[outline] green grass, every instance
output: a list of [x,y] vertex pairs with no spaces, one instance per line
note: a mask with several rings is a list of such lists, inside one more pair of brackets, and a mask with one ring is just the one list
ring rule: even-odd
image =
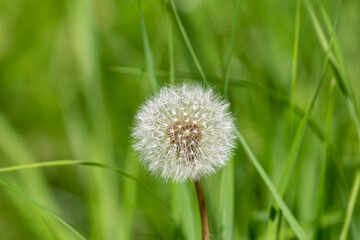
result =
[[56,213],[54,212],[50,209],[44,206],[28,196],[15,188],[12,186],[1,180],[0,181],[0,185],[5,188],[15,193],[22,198],[27,201],[28,201],[46,212],[50,215],[52,216],[61,223],[67,228],[79,239],[85,240],[86,238],[74,228],[65,220],[60,216]]
[[230,161],[219,173],[202,180],[206,198],[212,239],[357,239],[360,234],[359,196],[360,114],[358,103],[360,83],[358,29],[360,3],[354,0],[330,1],[315,0],[277,1],[214,1],[167,0],[161,1],[38,1],[17,0],[0,2],[0,206],[0,239],[199,239],[201,233],[199,212],[193,183],[167,183],[151,175],[140,165],[130,137],[134,116],[141,103],[165,85],[191,81],[213,87],[230,102],[238,129],[238,145]]

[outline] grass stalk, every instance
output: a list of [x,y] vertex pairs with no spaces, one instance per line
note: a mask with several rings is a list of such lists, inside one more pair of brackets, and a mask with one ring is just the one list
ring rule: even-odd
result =
[[167,26],[167,34],[168,40],[169,66],[170,83],[173,84],[175,83],[175,72],[174,53],[174,48],[173,35],[172,24],[170,16],[170,6],[168,2],[166,4],[166,8]]
[[233,17],[232,27],[227,50],[225,67],[224,86],[224,92],[225,98],[228,98],[228,89],[229,83],[230,69],[232,52],[234,40],[235,37],[236,25],[238,18],[240,10],[240,6],[241,0],[237,0],[235,10],[234,19]]
[[297,75],[297,69],[299,41],[300,23],[300,16],[301,0],[297,0],[296,3],[295,23],[294,40],[293,48],[292,69],[291,83],[290,98],[290,106],[289,127],[289,143],[291,143],[292,137],[292,131],[294,118],[294,114],[293,110],[294,106],[294,98],[296,85]]
[[324,199],[327,168],[329,159],[330,152],[330,138],[332,119],[334,107],[335,99],[336,80],[334,78],[330,85],[329,95],[329,99],[328,103],[326,121],[326,132],[325,139],[324,156],[322,161],[319,179],[317,202],[315,220],[316,224],[315,225],[315,236],[314,234],[315,238],[319,230],[320,224],[320,218],[322,213],[324,209],[324,202],[323,204]]
[[356,201],[358,197],[359,190],[360,184],[360,170],[357,170],[355,176],[353,184],[351,191],[350,198],[349,200],[344,223],[342,227],[341,233],[339,239],[340,240],[345,240],[347,239],[348,231],[351,221],[352,216],[354,211]]
[[309,119],[315,105],[315,102],[320,91],[321,86],[323,82],[327,64],[327,58],[326,60],[323,69],[322,77],[317,86],[305,115],[301,122],[299,127],[296,133],[293,144],[292,145],[289,156],[286,161],[285,165],[279,184],[279,191],[282,196],[283,196],[289,183],[291,174],[296,162],[297,156],[305,134]]
[[27,201],[46,212],[49,214],[62,224],[79,239],[84,240],[88,239],[85,237],[78,231],[68,223],[65,219],[55,212],[49,208],[40,203],[24,193],[11,185],[7,183],[2,180],[0,180],[0,185],[5,188],[21,197],[23,199]]
[[159,91],[159,85],[156,77],[154,64],[152,55],[150,45],[147,34],[146,27],[143,15],[142,9],[141,0],[139,0],[140,17],[140,21],[141,31],[143,43],[144,51],[146,62],[146,67],[149,73],[150,83],[151,81],[152,86],[155,91]]
[[159,201],[164,208],[169,217],[178,229],[178,226],[165,202],[145,185],[143,182],[136,177],[120,169],[117,169],[107,165],[99,162],[79,160],[57,160],[55,161],[42,162],[38,163],[26,164],[8,167],[4,167],[0,168],[0,172],[10,172],[30,169],[34,169],[47,167],[64,166],[78,165],[83,166],[90,166],[107,170],[121,175],[134,181],[141,187],[158,201]]
[[173,0],[169,0],[172,8],[175,19],[180,30],[181,34],[190,53],[194,61],[196,67],[200,74],[202,79],[205,84],[208,84],[208,81],[204,72],[199,61],[197,56],[196,55],[189,38],[184,27],[176,9],[175,5]]
[[221,216],[221,222],[219,227],[219,231],[221,234],[222,239],[227,240],[231,240],[234,238],[235,210],[236,195],[235,194],[235,167],[234,160],[232,157],[222,171],[221,175],[220,196],[220,212],[219,216]]
[[[33,164],[36,160],[34,156],[21,137],[10,124],[6,118],[0,112],[0,148],[3,156],[7,158],[11,162],[17,164]],[[27,173],[26,175],[21,173],[11,175],[11,184],[15,183],[23,189],[23,193],[31,197],[36,197],[40,202],[45,203],[56,212],[61,212],[61,209],[53,197],[48,184],[43,174],[40,171],[34,170]],[[28,207],[23,204],[15,198],[13,198],[15,206],[23,216],[25,218],[31,217],[35,222],[43,218],[43,213],[36,208]],[[59,237],[71,240],[75,236],[69,233],[62,231],[63,226],[57,221],[48,221],[46,225],[48,229]],[[28,224],[38,239],[47,239],[51,236],[44,232],[40,225],[32,222]],[[31,181],[27,180],[31,178]]]
[[277,203],[283,214],[286,219],[296,235],[300,240],[303,240],[308,239],[306,234],[285,203],[277,189],[275,185],[262,167],[258,160],[248,145],[246,141],[240,132],[240,131],[237,130],[236,132],[239,140],[244,149],[253,165],[259,174]]

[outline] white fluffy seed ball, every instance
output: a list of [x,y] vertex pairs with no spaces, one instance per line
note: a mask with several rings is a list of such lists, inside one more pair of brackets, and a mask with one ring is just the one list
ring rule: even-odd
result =
[[212,174],[225,165],[232,153],[235,143],[235,130],[234,119],[229,111],[229,104],[223,100],[220,96],[215,94],[211,88],[204,88],[196,84],[187,84],[185,83],[181,85],[168,86],[161,89],[159,93],[146,101],[140,108],[136,116],[136,123],[132,135],[135,140],[134,147],[140,154],[140,161],[146,166],[149,171],[155,175],[160,175],[163,179],[183,182],[187,180],[199,180],[201,176],[206,176]]

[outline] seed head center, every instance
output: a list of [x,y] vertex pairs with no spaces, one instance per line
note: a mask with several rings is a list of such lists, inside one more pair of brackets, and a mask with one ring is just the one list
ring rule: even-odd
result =
[[170,124],[167,129],[166,133],[171,144],[172,144],[176,147],[178,152],[185,154],[187,159],[192,160],[194,159],[199,142],[202,138],[202,126],[196,121],[191,120],[188,116],[181,119],[177,119]]

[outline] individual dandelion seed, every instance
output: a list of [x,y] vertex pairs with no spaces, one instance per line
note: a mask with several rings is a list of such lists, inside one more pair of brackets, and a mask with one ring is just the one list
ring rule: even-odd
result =
[[198,181],[200,177],[212,174],[225,165],[232,153],[235,143],[235,132],[234,119],[229,111],[229,104],[223,100],[219,95],[215,94],[211,88],[204,88],[197,84],[187,84],[185,83],[181,85],[167,86],[161,89],[159,93],[146,101],[140,108],[136,116],[136,123],[132,135],[135,140],[134,147],[140,154],[140,160],[148,169],[152,174],[159,175],[164,179],[182,182],[188,180]]

